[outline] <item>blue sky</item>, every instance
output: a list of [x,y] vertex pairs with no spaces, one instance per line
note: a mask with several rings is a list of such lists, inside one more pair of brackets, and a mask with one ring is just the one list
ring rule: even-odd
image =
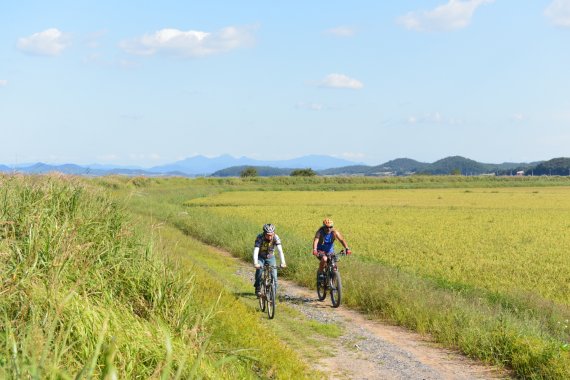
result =
[[570,155],[570,0],[521,0],[327,1],[264,2],[260,1],[32,1],[4,2],[0,9],[0,164],[31,162],[134,165],[146,167],[167,163],[199,154],[213,156],[224,154],[262,159],[287,159],[309,154],[325,154],[376,165],[401,156],[427,162],[458,154],[481,162],[532,161]]

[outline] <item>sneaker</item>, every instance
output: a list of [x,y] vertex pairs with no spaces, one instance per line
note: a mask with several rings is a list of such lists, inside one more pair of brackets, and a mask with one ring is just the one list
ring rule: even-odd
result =
[[256,287],[255,289],[255,293],[257,297],[260,297],[261,295],[261,291],[260,287]]

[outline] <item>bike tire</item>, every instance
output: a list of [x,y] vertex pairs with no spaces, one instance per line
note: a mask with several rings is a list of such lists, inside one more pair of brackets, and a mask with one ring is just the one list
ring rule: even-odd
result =
[[330,285],[330,289],[331,301],[334,308],[339,307],[341,303],[342,293],[342,283],[340,274],[337,270],[337,272],[331,272]]
[[275,303],[276,298],[276,294],[275,283],[273,283],[268,287],[267,292],[268,290],[267,299],[267,312],[269,319],[273,319],[275,314],[276,302]]
[[258,298],[260,309],[263,313],[266,309],[266,296],[265,287],[263,284],[260,289],[260,294]]
[[316,282],[317,286],[317,293],[319,301],[323,301],[326,297],[326,280],[325,283],[321,283],[319,280],[319,275],[317,270]]

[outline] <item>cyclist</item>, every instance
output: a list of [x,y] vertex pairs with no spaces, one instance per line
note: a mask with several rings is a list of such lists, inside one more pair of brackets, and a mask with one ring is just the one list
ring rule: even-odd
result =
[[[275,247],[279,253],[280,261],[280,267],[285,268],[286,264],[280,238],[275,233],[275,226],[272,224],[266,224],[263,227],[263,231],[256,238],[253,253],[253,261],[256,269],[255,274],[255,284],[254,284],[256,295],[260,296],[260,291],[262,271],[262,267],[266,261],[270,263],[270,265],[275,266],[276,264],[274,253]],[[273,274],[277,285],[277,270],[273,268]]]
[[323,219],[323,225],[317,231],[313,243],[313,255],[320,260],[320,263],[318,271],[320,280],[322,280],[324,276],[323,274],[328,260],[328,254],[333,253],[334,251],[334,243],[337,239],[343,246],[347,255],[351,255],[351,251],[349,248],[347,243],[340,232],[333,227],[333,222],[330,218]]

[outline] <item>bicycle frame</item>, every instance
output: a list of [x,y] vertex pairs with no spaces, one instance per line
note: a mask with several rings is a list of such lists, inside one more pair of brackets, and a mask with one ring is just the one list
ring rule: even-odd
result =
[[278,268],[266,262],[263,267],[262,273],[261,284],[261,293],[259,297],[259,302],[261,311],[267,310],[268,315],[269,319],[273,319],[275,312],[276,288],[276,280],[274,276],[273,271]]
[[337,254],[333,252],[327,255],[328,260],[325,269],[323,273],[325,277],[323,283],[317,276],[317,293],[320,301],[325,300],[327,291],[330,292],[332,304],[335,308],[340,305],[342,290],[341,278],[337,263],[340,259],[340,257],[345,255],[344,249]]

